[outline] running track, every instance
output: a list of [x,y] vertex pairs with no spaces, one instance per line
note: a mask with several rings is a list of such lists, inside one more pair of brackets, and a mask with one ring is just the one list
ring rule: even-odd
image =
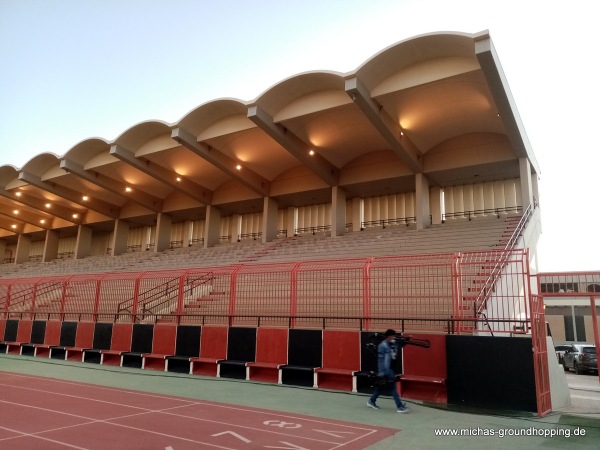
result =
[[391,429],[258,409],[129,390],[119,389],[33,376],[0,372],[0,447],[15,450],[115,449],[176,450],[210,448],[239,450],[263,448],[272,449],[306,450],[361,449],[399,432]]

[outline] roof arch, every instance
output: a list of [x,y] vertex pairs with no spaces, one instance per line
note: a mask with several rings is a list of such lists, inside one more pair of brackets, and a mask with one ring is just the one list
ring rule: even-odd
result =
[[247,103],[241,100],[232,98],[223,98],[210,101],[199,106],[185,115],[177,122],[172,127],[180,127],[192,133],[197,136],[204,130],[219,121],[230,116],[241,115],[247,115]]
[[109,142],[101,138],[91,138],[84,140],[74,146],[64,155],[62,159],[67,159],[82,166],[102,152],[108,152],[110,146]]
[[474,49],[475,45],[473,35],[468,33],[452,32],[435,32],[421,35],[404,40],[390,46],[376,54],[357,68],[353,75],[358,76],[367,88],[371,91],[390,76],[411,66],[430,60],[453,57],[474,59]]
[[337,91],[344,92],[344,79],[342,73],[331,71],[311,71],[298,74],[288,78],[270,87],[256,98],[253,103],[258,105],[271,116],[275,116],[282,108],[300,98],[309,94],[320,91]]
[[112,144],[117,144],[129,150],[134,151],[141,147],[142,145],[151,140],[166,133],[170,133],[171,127],[167,122],[151,120],[153,121],[143,121],[129,128],[113,141]]
[[36,156],[27,162],[23,167],[21,171],[27,172],[37,176],[42,177],[46,172],[54,167],[59,165],[61,158],[57,155],[53,153],[47,152]]

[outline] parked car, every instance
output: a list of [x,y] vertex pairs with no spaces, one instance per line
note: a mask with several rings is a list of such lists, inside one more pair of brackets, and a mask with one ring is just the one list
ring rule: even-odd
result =
[[573,370],[575,373],[580,374],[587,371],[598,371],[598,366],[595,346],[586,344],[572,344],[568,350],[564,352],[563,361],[564,370]]
[[559,365],[563,365],[563,359],[565,352],[571,348],[571,345],[565,344],[567,345],[562,344],[564,345],[555,345],[555,351]]

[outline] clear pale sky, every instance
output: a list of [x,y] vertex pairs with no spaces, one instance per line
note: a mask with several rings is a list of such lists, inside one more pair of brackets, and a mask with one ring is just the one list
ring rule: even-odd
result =
[[112,140],[136,123],[152,119],[175,122],[202,103],[226,96],[250,101],[282,79],[308,70],[350,71],[387,46],[419,34],[440,31],[476,32],[489,30],[541,170],[540,188],[543,234],[539,244],[539,269],[543,271],[600,271],[599,206],[596,199],[600,174],[598,132],[600,96],[598,58],[600,39],[597,34],[599,5],[591,0],[571,2],[557,1],[386,0],[302,1],[262,0],[249,1],[169,0],[0,0],[0,164],[21,167],[36,155],[47,152],[62,155],[79,142],[92,136]]

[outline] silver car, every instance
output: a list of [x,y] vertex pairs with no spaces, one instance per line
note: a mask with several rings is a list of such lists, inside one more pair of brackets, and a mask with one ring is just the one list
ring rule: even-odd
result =
[[575,373],[580,374],[587,371],[597,371],[598,367],[596,351],[596,347],[594,345],[582,344],[572,344],[570,348],[565,351],[563,358],[563,365],[566,370],[573,370]]

